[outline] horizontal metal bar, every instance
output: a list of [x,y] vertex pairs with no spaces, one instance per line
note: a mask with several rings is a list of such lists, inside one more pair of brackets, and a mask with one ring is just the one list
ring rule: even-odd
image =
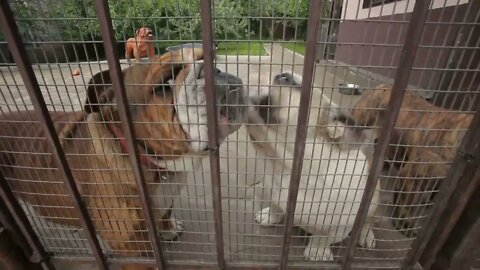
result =
[[295,210],[296,206],[303,163],[309,115],[311,94],[313,89],[314,64],[316,53],[316,45],[320,24],[320,15],[323,1],[310,1],[309,14],[309,18],[307,28],[307,34],[305,55],[303,69],[302,77],[301,94],[299,104],[296,134],[293,155],[292,167],[291,172],[285,216],[282,250],[280,261],[280,269],[285,270],[289,268],[288,263],[289,250],[291,243],[291,236],[293,227]]
[[[34,263],[39,263],[43,269],[48,269],[52,270],[56,268],[51,264],[43,246],[30,223],[22,207],[14,196],[2,172],[0,170],[0,197],[2,201],[12,218],[11,223],[13,231],[19,229],[21,236],[23,236],[32,252],[32,254],[24,254],[30,256],[30,261]],[[8,221],[1,220],[2,224],[5,226]]]
[[64,180],[73,202],[75,208],[79,215],[79,218],[98,264],[103,269],[108,269],[107,263],[95,233],[95,229],[89,216],[88,212],[77,187],[61,145],[40,89],[33,69],[28,59],[28,55],[23,45],[11,10],[8,1],[0,1],[0,26],[8,43],[10,51],[16,63],[36,113],[38,117],[40,126],[44,132],[47,139],[51,145],[53,156],[63,180]]
[[[274,270],[278,269],[278,265],[271,263],[265,262],[264,265],[259,265],[259,261],[242,261],[242,263],[229,263],[225,270]],[[166,268],[168,270],[175,270],[179,269],[186,270],[192,269],[193,270],[219,270],[218,266],[214,264],[186,262],[185,263],[175,262],[170,262]],[[367,261],[356,262],[351,265],[356,269],[366,269],[370,268],[375,269],[398,269],[400,266],[400,262],[378,261]],[[293,262],[289,264],[289,269],[341,269],[337,262],[316,262],[311,264],[295,263]],[[145,258],[135,258],[125,259],[111,258],[109,261],[113,270],[115,266],[128,265],[134,263],[141,265],[154,267],[155,263],[151,261],[145,260]],[[69,258],[54,258],[52,258],[53,263],[60,262],[89,262],[94,260],[80,257],[76,258],[67,257]],[[412,270],[421,270],[420,266],[415,266]]]
[[123,76],[119,61],[115,37],[109,10],[108,1],[102,0],[95,0],[96,13],[100,22],[100,27],[106,55],[109,67],[110,75],[117,102],[117,106],[125,137],[128,143],[128,151],[133,167],[133,171],[142,205],[142,209],[144,213],[149,234],[158,268],[165,269],[165,261],[162,253],[161,244],[156,226],[155,220],[149,198],[144,174],[142,170],[139,153],[135,143],[136,137],[134,132],[132,118],[129,109],[125,86],[123,80]]
[[351,269],[353,255],[361,234],[361,231],[366,221],[368,212],[378,181],[383,165],[392,132],[398,116],[410,75],[411,71],[416,55],[419,43],[422,37],[425,22],[428,15],[431,0],[416,1],[406,35],[406,38],[402,53],[395,77],[389,102],[381,127],[382,132],[380,134],[378,144],[374,154],[365,189],[359,208],[352,231],[349,238],[343,262],[343,269]]
[[[422,230],[414,242],[405,262],[405,267],[408,267],[423,257],[427,266],[431,265],[436,254],[439,251],[459,217],[472,194],[478,186],[480,182],[480,178],[477,173],[480,162],[480,107],[477,111],[468,130],[463,139],[456,156],[447,174],[446,180],[442,182],[439,192],[437,196],[429,219],[424,228],[434,228],[436,229]],[[427,244],[431,250],[426,250]],[[435,239],[431,237],[435,235]]]
[[208,136],[209,154],[209,158],[211,178],[214,215],[214,223],[216,247],[217,259],[218,267],[223,270],[226,266],[224,255],[223,225],[222,220],[221,189],[219,149],[218,126],[214,79],[214,54],[213,50],[214,46],[213,42],[212,17],[212,6],[211,0],[202,0],[200,4],[201,23],[202,35],[202,42],[204,54],[205,88],[207,115]]

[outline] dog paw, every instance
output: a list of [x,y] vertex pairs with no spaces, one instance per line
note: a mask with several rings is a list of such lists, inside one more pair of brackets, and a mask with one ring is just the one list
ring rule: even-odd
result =
[[267,207],[257,212],[255,216],[255,221],[261,225],[264,226],[268,226],[278,224],[282,222],[283,220],[283,215],[280,213],[272,213],[272,209],[269,207]]
[[332,252],[330,248],[326,247],[320,247],[312,246],[308,245],[305,250],[304,253],[305,259],[311,261],[333,261],[334,257]]
[[368,227],[362,231],[361,238],[359,241],[359,245],[363,247],[370,248],[375,248],[376,244],[375,236],[371,227]]
[[161,232],[161,236],[162,240],[167,241],[174,241],[182,234],[184,230],[184,226],[183,222],[178,220],[174,218],[171,218],[169,222],[170,222],[170,230]]

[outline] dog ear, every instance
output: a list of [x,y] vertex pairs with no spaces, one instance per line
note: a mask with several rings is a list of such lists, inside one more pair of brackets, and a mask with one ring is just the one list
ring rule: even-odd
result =
[[87,96],[85,104],[83,109],[88,113],[99,112],[102,105],[109,102],[113,99],[114,93],[111,83],[112,83],[110,77],[109,70],[104,70],[94,75],[89,81],[87,87]]
[[[199,49],[194,49],[186,48],[182,50],[166,53],[153,59],[151,65],[135,65],[123,70],[124,81],[129,83],[125,85],[128,102],[133,104],[143,102],[146,96],[156,88],[151,85],[165,84],[171,79],[175,79],[183,70],[187,70],[187,66],[195,60],[203,59],[203,50]],[[114,91],[111,84],[111,80],[109,70],[104,70],[94,75],[89,81],[87,87],[87,96],[84,109],[87,113],[102,112],[102,107],[114,101]]]

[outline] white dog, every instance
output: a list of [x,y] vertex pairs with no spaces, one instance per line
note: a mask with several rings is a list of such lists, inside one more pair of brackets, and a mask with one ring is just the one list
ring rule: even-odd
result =
[[[295,213],[294,224],[299,226],[311,234],[308,245],[303,253],[308,260],[333,260],[333,255],[330,249],[330,244],[346,239],[353,226],[366,183],[368,171],[368,164],[366,156],[360,149],[360,144],[365,140],[362,131],[348,126],[353,120],[339,109],[337,105],[324,96],[319,90],[313,89],[308,126],[305,153]],[[299,108],[301,77],[293,73],[285,72],[272,77],[256,75],[260,85],[249,88],[249,99],[252,105],[248,110],[248,122],[247,127],[251,140],[255,147],[267,160],[267,174],[263,182],[263,199],[271,201],[271,206],[263,209],[256,214],[256,221],[262,225],[281,224],[286,207]],[[372,247],[376,244],[373,232],[373,217],[379,197],[377,188],[368,215],[368,222],[363,227],[359,245]]]

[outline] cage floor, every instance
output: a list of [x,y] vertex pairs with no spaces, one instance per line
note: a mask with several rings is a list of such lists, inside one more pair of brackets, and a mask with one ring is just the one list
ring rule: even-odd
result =
[[[254,213],[262,208],[262,203],[252,200],[253,189],[256,183],[251,174],[246,173],[256,166],[262,168],[262,161],[255,160],[255,152],[247,142],[248,137],[244,128],[231,135],[221,148],[221,157],[230,157],[221,159],[222,181],[222,200],[224,228],[225,254],[228,261],[267,261],[274,262],[280,260],[283,226],[267,228],[261,227],[254,222]],[[180,196],[176,205],[175,216],[181,220],[185,220],[185,233],[174,243],[165,245],[167,260],[177,262],[215,262],[215,240],[213,230],[213,213],[209,173],[198,173],[203,174],[189,179],[189,183]],[[94,63],[84,64],[73,63],[65,64],[37,65],[35,71],[50,110],[79,110],[85,97],[85,87],[81,85],[87,83],[91,75],[108,66],[104,63]],[[239,76],[248,85],[248,74],[258,72],[270,72],[274,74],[282,70],[292,70],[301,74],[303,67],[303,56],[282,49],[278,44],[265,45],[270,56],[240,56],[218,57],[218,68]],[[379,259],[403,257],[410,243],[399,233],[395,231],[389,219],[377,223],[377,227],[388,229],[376,231],[375,235],[378,240],[377,250],[359,254],[359,256]],[[349,72],[333,67],[326,67],[319,64],[316,69],[315,82],[317,86],[325,86],[324,93],[342,106],[350,107],[357,97],[338,94],[338,88],[332,89],[340,83],[359,83],[360,77],[338,73]],[[3,109],[24,110],[24,106],[17,108],[12,104],[29,104],[25,89],[20,86],[19,91],[14,89],[4,102],[10,105],[2,105]],[[305,237],[298,236],[293,239],[290,254],[292,260],[303,260],[303,252]],[[10,71],[2,67],[8,86],[22,81],[19,73],[12,67],[13,78],[9,77]],[[73,265],[62,261],[56,269],[93,269],[92,264],[81,264]],[[81,68],[81,76],[73,77],[70,70]],[[208,158],[203,161],[204,172],[209,170]],[[1,89],[3,93],[9,93],[9,89],[2,85]],[[384,209],[383,215],[389,217],[388,209]],[[42,233],[56,234],[43,229]],[[352,81],[345,82],[345,78],[352,78]],[[299,231],[294,231],[294,235],[301,235]],[[284,65],[271,65],[272,62]],[[365,87],[373,85],[361,85]]]

